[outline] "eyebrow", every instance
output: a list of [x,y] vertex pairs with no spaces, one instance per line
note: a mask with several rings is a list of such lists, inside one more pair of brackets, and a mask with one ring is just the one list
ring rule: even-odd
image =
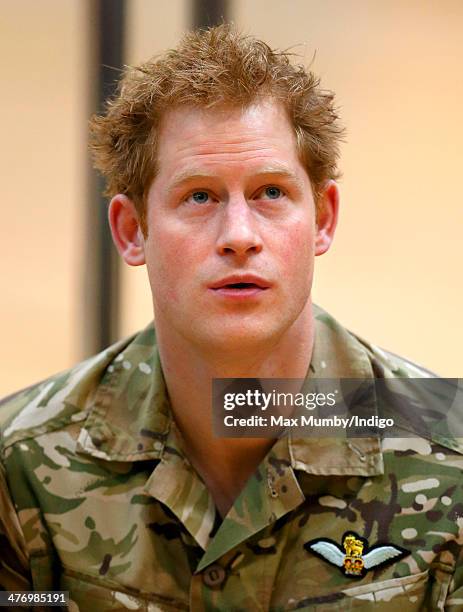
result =
[[[285,164],[272,164],[259,169],[257,172],[253,173],[252,177],[275,176],[283,177],[303,190],[303,183]],[[215,173],[202,172],[188,168],[176,174],[175,174],[168,188],[168,192],[170,193],[185,183],[196,180],[207,179],[216,179],[219,175]]]
[[175,174],[167,190],[169,193],[173,191],[184,183],[192,180],[216,178],[218,176],[213,173],[209,173],[201,172],[189,169],[185,170]]

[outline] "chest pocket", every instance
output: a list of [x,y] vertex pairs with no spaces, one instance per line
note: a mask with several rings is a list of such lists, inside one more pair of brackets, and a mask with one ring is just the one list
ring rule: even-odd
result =
[[128,590],[121,590],[121,585],[117,584],[111,585],[107,583],[103,584],[96,578],[65,569],[61,576],[60,590],[70,591],[69,612],[124,612],[128,610],[140,612],[175,612],[189,610],[188,605],[183,602],[165,599],[149,593],[144,597],[139,593],[132,593]]
[[367,585],[354,587],[344,590],[348,602],[350,602],[350,607],[344,609],[374,609],[391,609],[391,605],[403,612],[415,611],[424,609],[428,582],[428,572],[427,570],[418,574],[400,578],[391,579]]
[[435,611],[444,610],[445,601],[451,576],[445,572],[437,571],[435,578],[427,571],[405,577],[386,580],[347,588],[337,593],[316,598],[308,598],[304,600],[291,603],[285,610],[300,610],[309,612],[331,612],[335,610],[346,611],[350,610],[388,612],[392,610],[398,610],[402,612]]

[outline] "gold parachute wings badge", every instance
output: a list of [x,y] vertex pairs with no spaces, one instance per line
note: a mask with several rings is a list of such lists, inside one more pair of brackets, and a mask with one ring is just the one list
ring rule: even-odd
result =
[[[368,570],[377,568],[393,561],[397,562],[411,552],[398,546],[391,544],[379,544],[369,547],[367,540],[354,532],[350,531],[345,533],[342,538],[342,547],[332,540],[325,538],[319,538],[308,542],[303,546],[306,550],[313,553],[321,558],[338,567],[345,576],[357,577],[362,578]],[[364,553],[364,548],[369,551]]]

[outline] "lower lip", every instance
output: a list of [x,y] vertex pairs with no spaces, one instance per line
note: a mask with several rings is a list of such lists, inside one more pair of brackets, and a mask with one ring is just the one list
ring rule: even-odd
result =
[[211,289],[215,294],[223,297],[230,298],[237,300],[243,300],[262,295],[267,289],[267,288],[252,287],[240,289],[236,288],[224,287],[216,289]]

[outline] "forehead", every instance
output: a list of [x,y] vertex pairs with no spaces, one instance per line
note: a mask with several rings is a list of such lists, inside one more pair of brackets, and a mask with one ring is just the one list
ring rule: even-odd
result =
[[211,108],[179,107],[167,112],[162,120],[158,134],[158,165],[160,172],[178,170],[178,166],[194,164],[216,165],[225,163],[235,165],[274,161],[294,164],[298,163],[295,132],[282,104],[269,99],[241,108]]

